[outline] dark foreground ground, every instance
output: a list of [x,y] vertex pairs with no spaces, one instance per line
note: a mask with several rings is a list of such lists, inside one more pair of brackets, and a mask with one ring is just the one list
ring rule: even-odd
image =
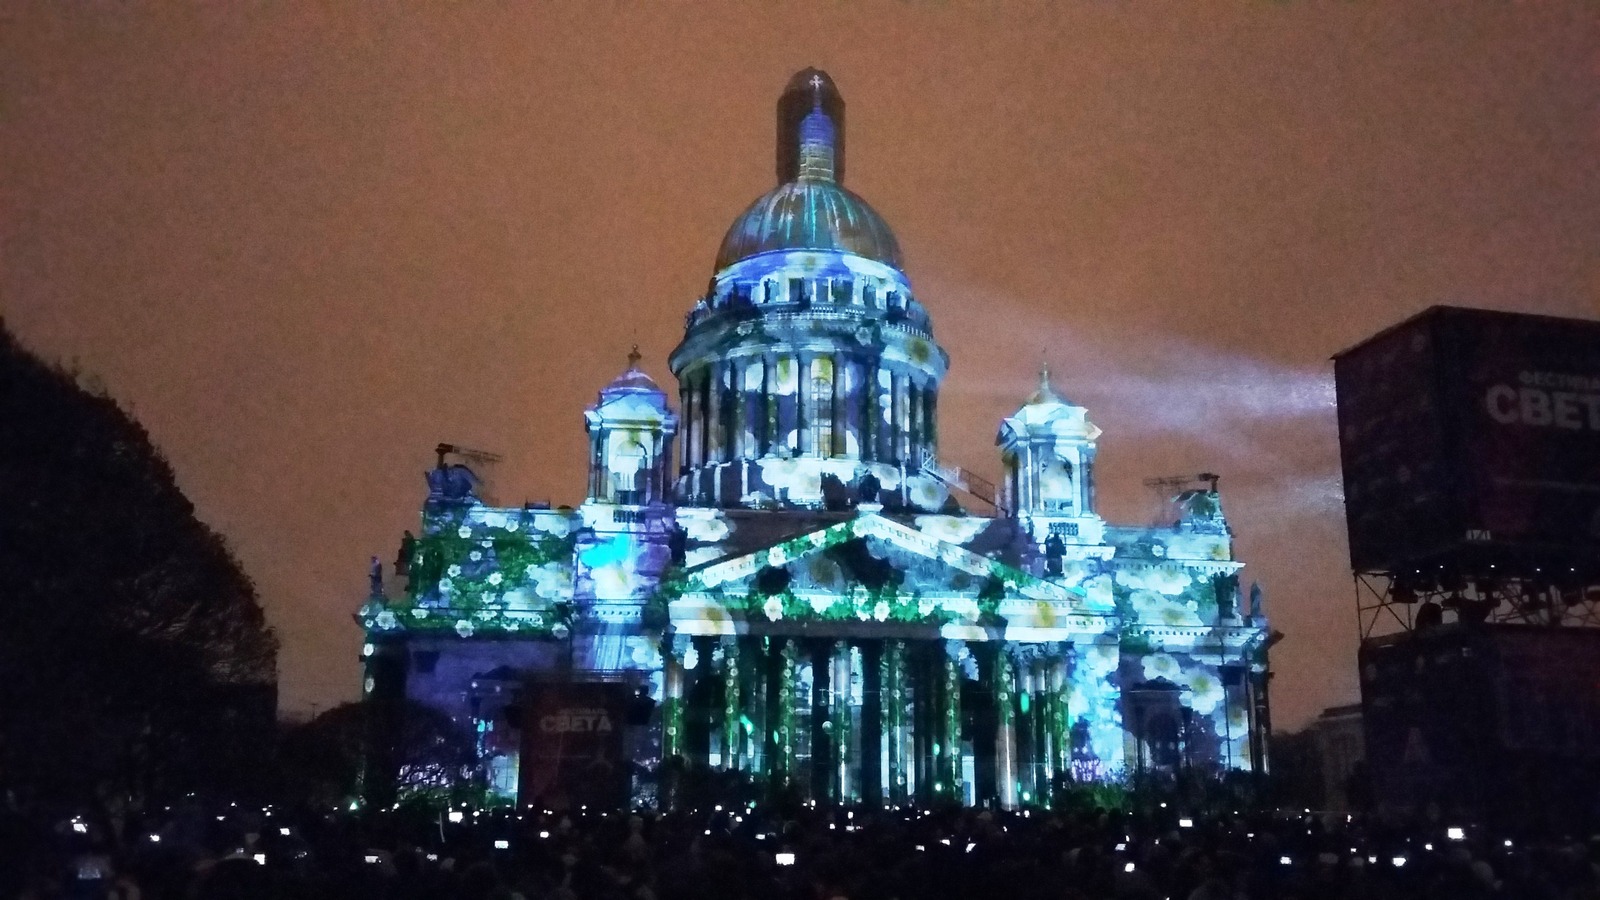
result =
[[328,898],[588,900],[978,900],[992,896],[1025,900],[1164,900],[1309,900],[1441,898],[1600,899],[1600,839],[1582,835],[1527,837],[1492,833],[1472,826],[1383,824],[1338,816],[1279,813],[1187,819],[1162,808],[1141,816],[1097,811],[1072,814],[983,812],[829,811],[708,810],[670,815],[464,813],[459,822],[417,815],[356,816],[189,808],[118,825],[81,820],[38,824],[14,816],[5,820],[0,868],[6,895],[30,898]]

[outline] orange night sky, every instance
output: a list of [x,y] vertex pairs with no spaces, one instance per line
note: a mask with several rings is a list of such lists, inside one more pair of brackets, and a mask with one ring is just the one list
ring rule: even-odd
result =
[[583,410],[637,342],[658,381],[728,223],[773,181],[773,106],[790,73],[811,64],[829,70],[849,103],[849,184],[889,220],[953,367],[940,401],[942,456],[993,477],[996,424],[1031,391],[1041,359],[1103,430],[1098,468],[1102,510],[1111,520],[1148,520],[1154,507],[1146,476],[1217,471],[1246,574],[1263,582],[1274,627],[1287,635],[1274,654],[1276,720],[1290,728],[1356,695],[1353,592],[1345,555],[1328,355],[1435,302],[1600,316],[1600,9],[1592,2],[914,3],[754,3],[185,4],[7,3],[0,17],[0,313],[30,349],[88,372],[147,425],[204,517],[232,539],[283,641],[281,698],[291,714],[358,696],[360,631],[349,617],[364,597],[368,556],[392,560],[401,529],[414,528],[434,443],[442,440],[502,452],[497,498],[577,502],[584,486]]

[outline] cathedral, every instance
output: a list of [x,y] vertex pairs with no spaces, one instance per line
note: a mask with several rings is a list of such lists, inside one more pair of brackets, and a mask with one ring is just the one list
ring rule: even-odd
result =
[[668,366],[678,386],[676,400],[641,368],[638,353],[582,414],[590,446],[586,493],[578,508],[488,504],[471,469],[442,444],[415,536],[407,532],[391,578],[374,562],[371,595],[359,611],[368,701],[407,700],[431,707],[476,735],[481,781],[492,796],[532,803],[565,789],[554,782],[562,754],[611,735],[636,803],[672,776],[709,772],[793,791],[818,803],[1048,805],[1061,784],[1264,768],[1268,634],[1257,591],[1241,603],[1239,569],[1213,475],[1171,486],[1170,516],[1156,526],[1110,525],[1095,512],[1095,463],[1100,430],[1041,373],[1037,390],[997,426],[1002,483],[994,486],[939,458],[938,399],[950,363],[888,223],[846,184],[845,102],[828,74],[810,68],[793,77],[777,104],[776,186],[751,204],[725,233],[706,292],[694,302]]

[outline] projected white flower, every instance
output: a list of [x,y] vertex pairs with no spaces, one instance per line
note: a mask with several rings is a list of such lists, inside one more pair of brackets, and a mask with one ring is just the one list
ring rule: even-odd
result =
[[1081,660],[1088,672],[1095,677],[1103,677],[1116,670],[1120,659],[1120,649],[1115,645],[1096,644],[1090,647],[1083,653]]
[[1148,680],[1164,679],[1177,683],[1182,675],[1181,667],[1175,658],[1168,654],[1159,652],[1146,655],[1143,662],[1143,675]]
[[1143,623],[1170,626],[1189,626],[1203,624],[1199,618],[1197,604],[1193,601],[1183,602],[1142,589],[1133,591],[1129,598],[1138,621]]
[[939,509],[944,503],[948,493],[943,485],[931,476],[920,475],[907,478],[908,501],[920,509],[931,511]]
[[571,532],[571,522],[566,517],[556,514],[539,516],[533,523],[534,529],[554,537],[565,537]]
[[695,516],[681,518],[680,523],[684,529],[688,539],[699,542],[718,542],[727,537],[731,531],[729,524],[726,519],[720,512],[710,517]]
[[1175,601],[1169,601],[1162,604],[1156,611],[1155,620],[1160,624],[1171,626],[1189,626],[1202,624],[1193,600],[1186,603],[1179,603]]
[[572,574],[570,569],[560,561],[552,561],[539,566],[529,565],[526,570],[527,576],[533,580],[535,593],[541,598],[556,599],[570,592],[572,585]]
[[1188,689],[1184,694],[1188,706],[1201,715],[1210,715],[1225,698],[1225,692],[1221,681],[1214,673],[1197,669],[1183,673]]
[[984,518],[941,515],[922,515],[915,518],[916,527],[931,538],[956,544],[965,544],[977,537],[992,521]]
[[1243,704],[1236,704],[1223,715],[1220,710],[1213,718],[1213,723],[1218,736],[1237,738],[1249,735],[1249,709]]
[[1194,580],[1190,573],[1180,568],[1163,566],[1151,566],[1118,570],[1115,577],[1118,583],[1135,590],[1142,590],[1167,595],[1178,595]]

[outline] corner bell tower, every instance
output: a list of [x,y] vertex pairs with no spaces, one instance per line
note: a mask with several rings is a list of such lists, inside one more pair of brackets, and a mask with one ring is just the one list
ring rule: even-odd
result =
[[1047,367],[1041,369],[1039,387],[1016,413],[1002,421],[996,441],[1002,452],[1007,506],[1025,524],[1035,544],[1041,546],[1052,536],[1066,544],[1100,544],[1105,526],[1094,508],[1094,462],[1100,429],[1088,421],[1086,408],[1073,405],[1053,391]]
[[638,366],[640,357],[636,346],[628,356],[629,368],[601,391],[597,402],[585,410],[585,424],[591,444],[587,501],[630,506],[646,506],[670,501],[670,465],[673,441],[679,418],[668,408],[666,395]]

